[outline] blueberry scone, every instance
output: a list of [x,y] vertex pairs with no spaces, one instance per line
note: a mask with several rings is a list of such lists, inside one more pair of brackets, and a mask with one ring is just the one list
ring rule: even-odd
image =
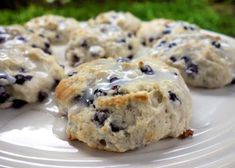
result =
[[53,15],[45,15],[43,16],[37,17],[27,22],[25,26],[32,31],[42,36],[44,36],[50,40],[50,42],[55,43],[62,43],[67,42],[70,36],[70,33],[75,29],[79,27],[79,22],[72,18],[66,18],[61,16]]
[[68,44],[66,51],[66,58],[71,66],[76,66],[81,64],[95,59],[101,58],[114,57],[112,58],[120,57],[124,57],[127,59],[132,59],[135,55],[140,45],[139,41],[136,37],[129,33],[122,31],[118,26],[105,24],[99,24],[101,25],[96,25],[78,29],[73,32],[73,37]]
[[122,12],[110,11],[108,12],[102,13],[94,18],[94,19],[89,20],[89,23],[93,25],[96,24],[112,24],[118,26],[125,31],[132,33],[136,33],[139,28],[141,24],[141,20],[140,20],[136,17],[130,13],[128,12]]
[[33,48],[26,45],[20,45],[16,46],[8,46],[0,49],[0,108],[8,108],[10,107],[15,108],[19,108],[23,106],[28,103],[41,102],[46,98],[48,94],[62,78],[64,74],[63,70],[57,63],[53,57],[43,52],[42,50]]
[[42,49],[45,53],[50,54],[51,54],[51,49],[49,40],[43,36],[41,36],[30,31],[25,29],[23,26],[17,25],[13,25],[15,26],[10,26],[0,27],[0,47],[2,48],[5,46],[27,45],[28,45],[34,48],[38,48]]
[[199,30],[199,28],[195,25],[186,22],[180,21],[176,21],[164,19],[157,19],[147,22],[143,22],[138,32],[137,31],[137,36],[140,40],[143,46],[147,46],[152,47],[153,44],[161,38],[167,35],[189,34],[200,31]]
[[233,77],[233,73],[232,66],[234,66],[235,60],[234,61],[235,54],[235,50],[231,51],[231,47],[228,43],[217,36],[213,36],[205,34],[198,33],[193,35],[169,36],[162,38],[159,42],[155,44],[154,49],[152,55],[159,58],[168,64],[178,69],[186,82],[188,84],[192,86],[210,88],[217,88],[222,87],[231,82]]
[[73,76],[62,80],[56,88],[56,98],[61,112],[68,115],[67,134],[70,140],[79,140],[85,143],[90,147],[109,151],[122,152],[135,149],[166,137],[178,137],[189,129],[189,125],[192,109],[190,93],[182,78],[176,69],[169,67],[162,62],[150,59],[149,60],[128,62],[119,62],[113,59],[100,59],[83,64],[77,68]]

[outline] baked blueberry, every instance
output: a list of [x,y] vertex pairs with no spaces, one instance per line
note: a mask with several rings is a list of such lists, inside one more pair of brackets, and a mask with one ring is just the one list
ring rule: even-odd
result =
[[21,74],[16,75],[14,76],[16,80],[16,82],[14,83],[21,85],[23,85],[26,81],[30,81],[33,77],[31,75],[27,75],[25,76]]
[[153,69],[148,65],[145,65],[140,67],[141,72],[142,72],[148,75],[153,75],[154,73]]
[[108,117],[108,110],[97,110],[95,113],[94,117],[94,121],[98,122],[100,126],[103,126],[105,121]]
[[28,103],[26,101],[18,99],[14,99],[12,102],[12,108],[18,109],[26,105]]

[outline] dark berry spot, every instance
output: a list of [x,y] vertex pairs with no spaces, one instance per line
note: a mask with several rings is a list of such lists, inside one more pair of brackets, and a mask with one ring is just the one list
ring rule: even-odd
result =
[[105,121],[108,117],[108,110],[98,110],[97,112],[96,110],[94,117],[94,121],[98,122],[99,124],[99,125],[103,126]]
[[122,43],[126,43],[126,40],[123,38],[119,40],[116,42]]
[[194,75],[198,74],[198,66],[195,64],[192,63],[188,65],[186,69],[186,73],[189,75],[195,76]]
[[26,69],[22,67],[20,67],[19,70],[19,72],[24,73],[26,73]]
[[191,31],[192,29],[192,31],[196,29],[194,27],[190,26],[191,27],[189,27]]
[[170,91],[168,91],[169,97],[170,100],[173,101],[179,101],[180,102],[179,98],[176,96],[176,94]]
[[128,49],[131,50],[133,49],[132,45],[128,45]]
[[59,79],[55,79],[54,82],[53,86],[51,87],[54,88],[59,84],[60,80]]
[[8,93],[7,94],[5,90],[1,85],[0,87],[0,103],[4,103],[10,96]]
[[103,96],[107,96],[107,93],[100,89],[96,89],[94,92],[94,94],[96,97]]
[[182,56],[181,59],[183,59],[185,63],[187,63],[191,62],[191,59],[187,56]]
[[34,48],[38,48],[38,46],[34,44],[30,45]]
[[51,55],[52,55],[51,51],[48,50],[50,49],[45,49],[43,50],[46,54]]
[[235,84],[235,77],[231,82],[231,84]]
[[46,42],[44,44],[45,48],[50,48],[50,44]]
[[221,44],[219,42],[213,41],[212,42],[211,44],[215,47],[218,48],[222,47],[221,46]]
[[92,105],[94,101],[93,97],[89,97],[89,98],[85,96],[77,95],[78,96],[74,97],[74,101],[83,103],[84,104],[87,106],[88,106]]
[[84,40],[83,40],[80,45],[80,46],[84,48],[88,48],[88,45],[86,41]]
[[14,83],[21,85],[22,85],[26,82],[24,81],[30,81],[33,77],[31,75],[27,75],[25,76],[21,74],[19,74],[15,76],[16,82]]
[[14,99],[12,102],[12,107],[16,109],[18,109],[22,107],[27,104],[27,102],[23,100],[18,99]]
[[172,42],[174,43],[170,43],[168,47],[171,48],[177,45],[175,44],[177,43]]
[[187,26],[183,26],[184,29],[187,30],[188,30],[188,27]]
[[115,92],[113,92],[113,96],[122,94],[122,92],[120,90],[121,87],[118,85],[114,85],[114,87],[113,85],[111,89]]
[[149,40],[150,43],[154,41],[154,38],[152,37],[150,37]]
[[102,138],[99,142],[101,145],[106,146],[106,141],[103,139]]
[[146,46],[146,42],[144,40],[142,43],[143,46]]
[[110,84],[111,83],[115,81],[120,79],[117,77],[111,77],[109,80]]
[[127,35],[130,39],[133,35],[132,33],[128,33]]
[[169,58],[172,62],[176,62],[177,61],[176,57],[172,56]]
[[72,57],[72,61],[74,65],[80,61],[80,59],[75,53]]
[[28,41],[23,37],[21,36],[17,38],[19,40],[24,42]]
[[56,34],[55,38],[58,39],[60,38],[60,35],[58,34]]
[[130,55],[126,57],[130,60],[133,59],[133,55]]
[[38,100],[39,102],[43,102],[48,96],[48,93],[41,91],[38,93]]
[[110,127],[113,133],[114,132],[118,132],[123,129],[121,128],[115,124],[114,123],[110,123]]
[[78,73],[76,71],[72,71],[68,73],[68,76],[72,76]]
[[40,37],[44,38],[46,37],[42,34],[39,34]]
[[165,30],[162,32],[165,36],[165,34],[170,34],[172,32],[169,30]]
[[1,43],[5,42],[5,37],[0,36],[0,43]]
[[148,65],[143,65],[145,66],[140,67],[141,72],[142,72],[148,75],[153,75],[154,73],[153,69]]

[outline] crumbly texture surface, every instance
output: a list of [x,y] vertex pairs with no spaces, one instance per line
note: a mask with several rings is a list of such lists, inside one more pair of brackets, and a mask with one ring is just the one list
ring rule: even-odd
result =
[[100,59],[87,63],[83,64],[77,68],[73,76],[63,79],[56,88],[56,99],[58,103],[60,111],[68,116],[67,133],[69,140],[79,140],[85,143],[90,147],[108,151],[123,152],[141,147],[166,137],[178,137],[189,129],[189,123],[191,118],[192,104],[189,91],[177,69],[168,66],[162,62],[153,58],[149,59],[141,60],[130,62],[118,62],[113,59]]
[[57,85],[64,75],[63,69],[59,66],[53,57],[43,52],[42,50],[33,48],[26,45],[8,45],[0,48],[0,108],[19,108],[23,106],[28,103],[40,102],[44,100],[48,95],[51,90]]
[[69,40],[70,36],[70,34],[73,30],[78,28],[80,26],[79,23],[79,22],[72,18],[66,18],[61,16],[53,15],[42,15],[44,16],[37,17],[29,21],[25,24],[26,28],[27,28],[36,33],[40,35],[44,36],[50,40],[50,42],[55,43],[65,43]]
[[30,46],[34,48],[38,48],[42,49],[45,53],[49,54],[53,54],[51,52],[51,46],[49,40],[43,36],[41,36],[30,31],[26,29],[22,26],[18,25],[12,25],[14,26],[10,26],[0,27],[0,47],[11,46],[22,45],[26,45]]
[[94,60],[100,58],[106,58],[110,57],[114,58],[123,57],[127,59],[131,59],[135,56],[140,45],[139,41],[132,33],[128,33],[123,31],[118,26],[105,24],[101,24],[99,25],[89,26],[85,26],[73,32],[73,37],[68,44],[66,51],[66,58],[69,63],[69,65],[73,66],[77,66],[83,63]]
[[89,20],[89,24],[93,25],[100,24],[110,24],[118,26],[123,30],[128,32],[133,33],[135,34],[138,30],[139,29],[141,24],[141,20],[140,19],[136,17],[132,14],[128,12],[122,12],[110,11],[108,12],[102,13],[97,16],[94,18]]
[[137,33],[137,36],[140,40],[143,46],[147,46],[150,47],[160,39],[166,35],[170,35],[189,34],[194,33],[199,31],[200,30],[197,26],[186,22],[180,21],[176,21],[164,19],[157,19],[147,22],[142,22],[141,26]]
[[153,47],[153,51],[152,55],[162,60],[171,66],[176,67],[180,72],[187,84],[198,87],[211,88],[217,88],[222,87],[231,82],[233,77],[233,71],[232,69],[234,65],[234,49],[232,52],[232,48],[226,41],[222,40],[217,36],[213,36],[205,34],[198,34],[175,36],[171,35],[163,38]]

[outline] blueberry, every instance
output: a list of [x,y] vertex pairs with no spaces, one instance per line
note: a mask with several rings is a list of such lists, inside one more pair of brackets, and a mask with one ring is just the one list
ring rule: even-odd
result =
[[133,35],[132,33],[128,33],[127,35],[130,39]]
[[130,60],[133,59],[133,55],[130,55],[126,57]]
[[149,40],[150,43],[154,41],[154,38],[152,37],[150,37]]
[[0,36],[0,44],[4,42],[5,42],[6,38],[5,40],[5,37]]
[[17,39],[21,41],[26,42],[27,41],[24,37],[20,36],[17,38]]
[[120,79],[117,77],[111,77],[109,80],[110,84],[111,83],[115,81]]
[[105,121],[108,117],[108,110],[97,110],[95,113],[94,117],[94,121],[98,122],[99,124],[99,125],[103,126]]
[[128,49],[131,50],[133,49],[132,45],[128,45]]
[[231,84],[235,84],[235,77],[231,82]]
[[55,38],[58,39],[60,38],[60,35],[58,34],[56,34]]
[[187,63],[191,62],[191,58],[187,56],[182,56],[181,59],[183,59],[185,63]]
[[16,82],[14,83],[21,85],[22,85],[26,82],[24,81],[30,81],[33,77],[31,75],[27,75],[25,76],[21,74],[16,75],[14,76],[16,80]]
[[75,54],[73,54],[72,59],[72,61],[74,65],[80,61],[80,58]]
[[187,26],[183,26],[184,29],[187,30],[188,30],[188,27]]
[[9,99],[10,95],[7,93],[6,92],[4,88],[5,87],[0,86],[0,104],[6,102],[7,99]]
[[148,65],[143,65],[145,66],[140,67],[141,72],[142,72],[148,75],[153,75],[154,73],[153,69]]
[[110,127],[113,133],[114,132],[118,132],[123,129],[121,128],[115,124],[114,123],[110,123]]
[[166,34],[170,34],[172,32],[169,30],[165,30],[161,33],[165,35]]
[[120,90],[121,87],[118,85],[114,85],[114,87],[113,85],[111,89],[114,90],[113,95],[113,96],[122,94],[122,92]]
[[144,46],[146,46],[146,42],[144,40],[141,44]]
[[38,46],[34,44],[30,45],[34,48],[38,48]]
[[106,146],[106,141],[103,139],[102,138],[99,142],[101,145]]
[[43,50],[46,54],[51,55],[52,55],[51,50],[50,52],[48,48],[47,48]]
[[171,43],[167,46],[170,48],[171,48],[177,45],[175,44],[177,43],[172,42],[174,43]]
[[193,75],[198,74],[198,66],[196,64],[192,63],[191,62],[188,66],[187,64],[186,73],[189,75],[195,76]]
[[123,38],[119,40],[116,42],[122,43],[126,43],[126,40]]
[[190,26],[191,27],[189,27],[191,31],[192,29],[192,31],[196,29],[194,27]]
[[176,62],[177,61],[176,57],[172,56],[169,58],[172,62]]
[[39,34],[40,37],[44,38],[46,37],[42,34]]
[[48,93],[41,91],[38,93],[38,100],[39,102],[43,102],[48,96]]
[[27,102],[23,100],[18,99],[14,99],[12,102],[12,107],[16,109],[18,109],[22,107],[27,104]]
[[44,44],[45,48],[50,48],[50,44],[46,42]]
[[88,44],[87,44],[86,40],[83,40],[80,45],[80,46],[84,48],[88,48]]
[[222,47],[221,46],[221,44],[219,42],[213,41],[212,42],[211,44],[215,47],[218,48]]
[[101,96],[106,96],[107,94],[107,93],[100,89],[96,89],[94,92],[94,95],[98,97]]
[[176,96],[176,94],[170,91],[168,91],[169,97],[170,100],[173,101],[179,101],[180,102],[179,98]]
[[54,83],[52,87],[53,88],[55,88],[60,82],[60,80],[58,79],[54,79]]
[[72,76],[78,73],[76,71],[72,71],[68,73],[68,76]]

